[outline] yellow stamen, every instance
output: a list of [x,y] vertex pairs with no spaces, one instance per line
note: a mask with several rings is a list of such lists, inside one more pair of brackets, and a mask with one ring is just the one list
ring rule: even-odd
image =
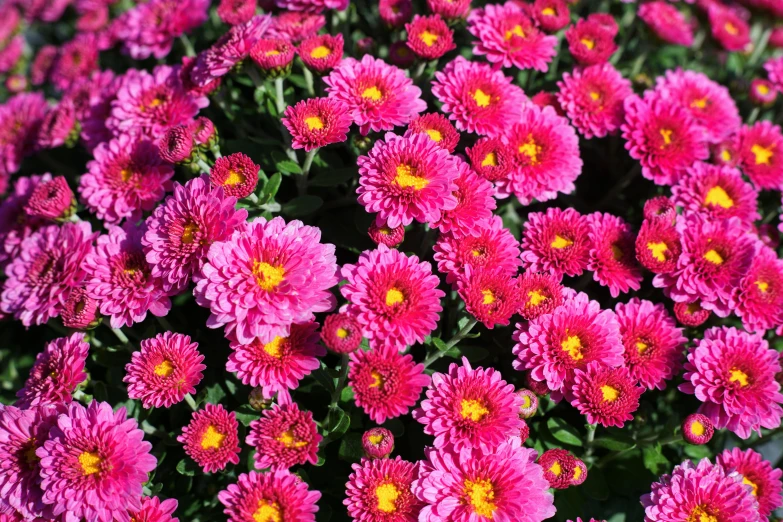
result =
[[181,236],[181,242],[185,244],[191,244],[195,239],[195,235],[198,230],[198,226],[193,223],[187,223],[183,228],[183,232]]
[[492,166],[493,167],[497,166],[497,158],[495,152],[489,152],[482,161],[481,164],[482,167]]
[[637,350],[640,355],[644,353],[649,347],[650,346],[646,343],[640,340],[638,340],[635,344]]
[[612,244],[611,247],[613,258],[617,261],[621,260],[623,257],[623,252],[620,247],[616,244]]
[[133,173],[134,172],[129,169],[125,168],[120,171],[120,176],[123,182],[128,182],[130,179]]
[[365,89],[362,93],[362,97],[366,99],[370,99],[374,101],[379,101],[383,96],[381,91],[375,86],[370,87]]
[[573,245],[573,241],[569,238],[565,238],[559,235],[556,235],[554,240],[550,244],[551,247],[557,249],[564,249],[572,245]]
[[774,154],[773,149],[775,148],[775,144],[770,145],[770,147],[766,148],[758,144],[754,144],[751,148],[751,152],[755,155],[755,163],[758,165],[764,164],[765,165],[769,165],[770,161]]
[[328,47],[324,46],[318,46],[310,52],[310,57],[317,59],[324,58],[330,55],[332,51]]
[[370,374],[373,379],[373,381],[369,386],[372,388],[376,388],[380,387],[384,384],[384,380],[382,376],[378,373],[374,371]]
[[705,432],[705,427],[702,423],[698,421],[694,421],[691,425],[690,428],[690,432],[694,435],[698,437],[702,436]]
[[276,50],[272,49],[274,50],[270,50],[265,53],[265,56],[277,56],[281,54],[280,51]]
[[392,513],[397,510],[396,501],[401,493],[393,483],[384,483],[377,487],[375,491],[377,502],[377,509],[385,513]]
[[344,339],[348,337],[349,333],[349,331],[343,328],[338,328],[336,332],[336,336],[341,339]]
[[611,386],[607,385],[600,386],[600,388],[604,401],[609,402],[613,402],[618,399],[619,395],[619,391],[615,388]]
[[485,93],[480,89],[476,89],[472,96],[476,103],[480,107],[486,107],[490,105],[491,101],[491,96]]
[[97,453],[89,452],[83,452],[77,457],[82,470],[83,475],[89,475],[101,472],[100,466],[103,460]]
[[244,173],[240,171],[236,171],[231,169],[226,179],[223,183],[224,186],[232,186],[244,183],[247,179]]
[[435,129],[426,129],[425,132],[433,141],[438,142],[442,141],[443,138],[442,133]]
[[463,399],[461,402],[461,415],[463,419],[469,419],[474,422],[480,421],[489,411],[480,401],[472,399]]
[[324,124],[323,120],[319,117],[314,115],[306,118],[305,122],[309,129],[310,130],[320,130],[324,128]]
[[715,249],[711,249],[704,254],[704,259],[716,265],[721,265],[724,261],[723,257]]
[[395,288],[392,288],[387,291],[385,298],[385,302],[387,306],[392,306],[405,301],[405,297],[403,293],[399,289]]
[[521,408],[523,409],[527,409],[531,407],[532,402],[529,396],[526,395],[522,397],[522,403]]
[[766,293],[767,292],[769,288],[769,284],[767,282],[759,280],[760,281],[753,282],[762,293]]
[[648,242],[647,247],[651,254],[657,261],[662,262],[666,262],[667,258],[665,254],[668,250],[668,248],[666,244],[662,242]]
[[709,513],[700,505],[694,508],[689,515],[685,522],[719,522],[719,519]]
[[297,441],[292,431],[285,431],[276,438],[277,441],[282,443],[285,447],[290,448],[298,448],[306,445],[308,443],[304,441]]
[[281,266],[274,266],[265,262],[254,261],[252,271],[258,285],[265,291],[270,291],[277,287],[283,280],[285,275],[285,269]]
[[264,499],[259,500],[258,509],[253,514],[253,522],[283,522],[283,517],[279,505],[275,502],[271,502]]
[[525,39],[526,35],[520,25],[515,25],[512,29],[505,32],[505,39],[510,40],[513,36],[517,36]]
[[168,377],[175,369],[171,361],[164,359],[163,361],[154,367],[154,372],[157,376],[164,377]]
[[731,154],[727,149],[723,149],[721,152],[721,157],[724,162],[730,162],[732,158]]
[[702,98],[693,100],[690,106],[692,108],[706,109],[708,103],[708,99],[706,97]]
[[213,425],[209,425],[202,436],[201,443],[200,441],[201,448],[205,450],[210,449],[217,449],[221,448],[223,442],[226,436],[217,430]]
[[538,154],[541,152],[542,148],[536,144],[531,133],[528,137],[528,141],[522,144],[518,148],[519,152],[528,156],[531,165],[535,165],[539,162],[538,158]]
[[496,299],[492,291],[488,289],[484,290],[482,290],[483,300],[482,299],[482,304],[487,305],[494,303]]
[[573,475],[573,480],[578,480],[583,472],[581,467],[580,466],[576,466],[578,467],[575,467]]
[[730,374],[729,379],[730,382],[738,382],[741,387],[744,387],[748,385],[748,375],[741,370],[737,368],[731,368],[729,374]]
[[484,479],[480,479],[475,481],[466,480],[464,484],[464,492],[467,497],[467,501],[472,508],[475,514],[481,517],[492,519],[497,506],[493,501],[495,496],[493,485],[489,480]]
[[404,188],[412,188],[415,190],[421,190],[429,185],[430,181],[423,177],[417,175],[417,170],[408,165],[403,164],[396,167],[396,175],[394,180],[399,187]]
[[593,91],[589,93],[590,96],[593,101],[597,101],[601,98],[600,93]]
[[425,30],[420,34],[420,38],[424,43],[427,47],[431,47],[435,44],[438,39],[438,35]]
[[550,7],[545,7],[541,12],[542,15],[549,16],[555,16],[556,14],[555,10],[554,9]]
[[758,485],[746,477],[743,476],[742,483],[751,486],[752,490],[752,495],[757,497],[758,495]]
[[762,95],[765,96],[769,94],[770,90],[768,86],[764,84],[760,84],[758,85],[757,86],[757,92]]
[[582,360],[584,357],[581,351],[582,346],[580,338],[577,336],[568,336],[561,344],[562,349],[575,361]]
[[672,143],[672,141],[671,137],[673,133],[673,130],[669,129],[660,129],[660,135],[662,136],[665,145],[668,145]]
[[373,434],[368,437],[369,441],[374,445],[378,445],[379,444],[384,440],[384,436],[379,434]]
[[555,461],[549,469],[549,471],[553,473],[555,476],[559,476],[562,472],[562,468],[559,462],[560,461]]
[[548,299],[548,297],[537,290],[533,290],[528,292],[528,304],[533,306],[537,306]]
[[738,31],[737,27],[730,22],[726,22],[724,26],[725,29],[729,34],[733,35],[737,35],[739,31]]
[[594,49],[595,45],[595,41],[592,39],[585,37],[580,40],[581,43],[589,50],[590,50]]
[[267,354],[278,359],[282,357],[282,350],[283,344],[286,340],[286,337],[277,336],[270,342],[263,345],[263,351]]
[[734,206],[734,201],[721,186],[715,186],[709,190],[704,200],[704,204],[707,205],[719,206],[726,209],[730,208]]

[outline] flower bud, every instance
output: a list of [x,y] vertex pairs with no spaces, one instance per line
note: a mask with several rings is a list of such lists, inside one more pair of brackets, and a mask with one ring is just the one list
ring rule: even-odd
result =
[[376,427],[365,432],[362,437],[362,444],[366,456],[371,459],[379,459],[388,458],[394,449],[394,436],[388,429],[380,427]]

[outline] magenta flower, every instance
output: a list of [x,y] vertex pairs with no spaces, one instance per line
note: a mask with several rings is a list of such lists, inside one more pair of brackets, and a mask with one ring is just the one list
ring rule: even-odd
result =
[[273,520],[278,519],[282,521],[284,516],[293,522],[315,522],[315,514],[318,510],[317,502],[321,496],[321,492],[308,490],[307,485],[301,478],[286,471],[275,471],[268,473],[258,473],[251,470],[250,474],[240,474],[236,484],[232,484],[218,494],[218,498],[225,507],[224,513],[228,516],[228,522],[246,522],[250,520]]
[[179,522],[179,519],[172,516],[177,507],[178,503],[177,499],[167,499],[162,501],[157,497],[141,497],[141,508],[139,511],[130,513],[131,519],[140,522]]
[[635,234],[627,223],[619,217],[606,213],[597,212],[587,216],[589,227],[590,257],[587,268],[594,272],[594,279],[602,285],[608,287],[612,297],[616,297],[620,294],[639,289],[643,276],[641,269],[635,257]]
[[531,321],[543,315],[552,313],[557,308],[563,304],[566,295],[565,288],[560,284],[560,279],[548,273],[539,273],[527,271],[518,278],[518,312],[524,319]]
[[731,167],[713,165],[701,162],[697,162],[687,171],[687,175],[681,177],[672,188],[672,203],[683,208],[685,213],[694,212],[714,220],[736,217],[748,225],[761,218],[758,212],[758,194],[751,184],[744,181],[739,171]]
[[240,450],[238,434],[238,423],[234,412],[229,412],[221,405],[206,403],[204,408],[193,413],[190,423],[184,427],[177,441],[183,444],[185,452],[201,467],[205,473],[212,473],[223,470],[229,463],[238,464]]
[[17,172],[24,157],[32,153],[35,148],[39,125],[43,120],[47,107],[47,103],[40,92],[33,93],[21,93],[13,96],[5,103],[0,105],[0,159],[0,170],[4,170],[9,173]]
[[783,186],[783,137],[780,127],[768,121],[761,121],[751,126],[744,126],[739,130],[737,152],[742,170],[754,185],[760,189],[780,190]]
[[751,47],[750,28],[748,23],[742,19],[736,11],[721,3],[716,2],[709,5],[707,9],[712,36],[720,43],[722,47],[728,51],[743,51]]
[[255,456],[255,468],[260,469],[284,470],[293,466],[307,463],[316,464],[318,460],[317,451],[322,438],[315,423],[311,412],[300,410],[296,403],[288,403],[280,405],[275,405],[270,409],[265,410],[261,419],[256,420],[250,423],[246,443],[256,449]]
[[86,380],[85,364],[89,349],[89,344],[85,342],[83,333],[75,333],[68,337],[58,338],[48,343],[43,352],[39,353],[23,388],[16,393],[18,399],[16,405],[23,408],[29,408],[42,405],[65,403],[71,402],[73,393],[79,384]]
[[744,328],[751,332],[762,333],[766,330],[777,327],[783,324],[783,263],[772,248],[758,242],[750,266],[735,288],[728,306],[741,318]]
[[752,495],[757,499],[759,506],[759,514],[763,517],[769,517],[775,510],[783,505],[781,498],[781,491],[783,487],[781,480],[783,473],[779,468],[774,468],[769,461],[763,459],[762,455],[752,449],[748,449],[743,452],[740,448],[736,448],[724,450],[716,459],[716,464],[722,466],[727,474],[734,472],[738,473],[741,477],[742,484],[750,486]]
[[572,209],[549,208],[545,213],[530,213],[525,223],[521,245],[522,251],[521,258],[526,269],[533,272],[547,271],[560,279],[564,275],[579,276],[587,266],[590,253],[590,225],[589,220]]
[[584,370],[580,369],[575,370],[572,405],[585,415],[588,423],[622,428],[625,422],[634,419],[632,414],[639,408],[639,399],[645,388],[636,385],[636,379],[631,376],[627,367],[607,368],[597,361],[588,364]]
[[586,19],[578,19],[576,24],[568,28],[565,33],[569,51],[578,64],[586,66],[607,62],[617,49],[614,39],[617,32],[617,27],[611,15],[607,15],[613,24],[611,27],[604,24],[604,20],[597,14],[592,14]]
[[292,147],[296,149],[303,148],[308,151],[331,144],[345,142],[352,122],[351,117],[344,104],[332,98],[313,98],[298,102],[296,105],[288,107],[282,120],[292,137]]
[[519,307],[519,292],[517,280],[505,274],[501,270],[483,269],[473,270],[467,267],[465,275],[457,281],[458,293],[465,303],[465,310],[491,330],[496,325],[506,326]]
[[49,173],[39,176],[21,176],[16,179],[11,190],[0,203],[0,267],[4,267],[8,262],[19,255],[22,241],[44,225],[48,224],[46,220],[27,215],[25,208],[37,186],[53,179]]
[[38,184],[33,191],[24,209],[27,214],[34,218],[41,218],[60,221],[69,219],[75,210],[76,203],[74,195],[64,176],[57,176],[49,181],[45,181]]
[[436,60],[448,52],[456,48],[453,38],[453,31],[439,15],[435,14],[429,16],[424,16],[416,15],[411,23],[406,24],[407,39],[406,43],[408,48],[418,57],[426,61]]
[[456,165],[458,176],[454,181],[456,189],[452,194],[458,203],[453,209],[443,210],[440,219],[430,224],[444,234],[450,232],[453,236],[461,237],[469,235],[478,236],[481,230],[487,227],[497,203],[493,197],[493,189],[490,182],[478,176],[472,168],[460,156],[452,158]]
[[408,137],[414,134],[426,134],[432,141],[437,143],[442,148],[450,153],[454,152],[460,139],[460,134],[443,114],[439,113],[425,113],[414,118],[409,124],[404,136]]
[[124,49],[134,59],[143,59],[153,56],[157,58],[165,58],[169,53],[176,38],[200,26],[207,20],[209,0],[151,0],[145,3],[140,3],[122,15],[122,23],[117,25],[116,38],[123,43]]
[[267,38],[282,40],[294,44],[316,35],[320,29],[324,27],[326,23],[326,19],[324,15],[320,13],[312,13],[289,11],[282,11],[273,18],[267,33]]
[[686,47],[690,47],[693,43],[694,38],[692,25],[687,21],[683,15],[676,7],[661,1],[654,1],[640,5],[638,15],[653,32],[659,38],[665,42]]
[[423,503],[415,497],[410,488],[417,475],[417,464],[406,461],[397,456],[395,459],[386,458],[380,459],[362,459],[360,463],[352,463],[352,472],[346,485],[346,497],[343,502],[353,520],[357,522],[417,522]]

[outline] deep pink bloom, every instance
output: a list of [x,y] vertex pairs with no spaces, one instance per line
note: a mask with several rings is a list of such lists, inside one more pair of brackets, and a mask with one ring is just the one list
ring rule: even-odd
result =
[[714,38],[720,43],[722,47],[728,51],[744,51],[752,44],[750,36],[750,28],[747,22],[740,17],[734,10],[727,7],[720,3],[714,3],[708,8],[709,22],[713,38]]
[[362,444],[365,456],[371,459],[388,459],[394,448],[394,435],[388,429],[380,427],[376,427],[368,430],[362,435]]
[[238,423],[234,412],[229,412],[221,405],[206,403],[203,408],[193,413],[190,423],[182,429],[182,433],[177,439],[184,447],[185,452],[201,467],[205,473],[212,473],[223,470],[229,463],[238,464],[240,450],[238,434]]
[[25,211],[29,216],[54,220],[66,220],[71,217],[75,209],[75,197],[64,176],[56,176],[49,181],[45,181],[37,185],[33,191],[25,207]]
[[744,126],[739,130],[737,152],[742,170],[756,187],[763,189],[780,190],[783,186],[783,135],[779,126],[767,121],[761,121],[751,126]]
[[635,257],[635,236],[630,226],[622,219],[611,214],[597,212],[587,216],[589,228],[590,257],[587,268],[594,272],[594,279],[600,284],[609,288],[611,296],[616,298],[619,294],[639,289],[643,276],[641,269]]
[[67,300],[61,312],[61,319],[65,327],[83,330],[93,328],[97,326],[100,318],[98,314],[98,302],[94,299],[89,297],[85,289],[81,287],[73,287],[70,292]]
[[438,14],[450,23],[459,21],[463,19],[467,16],[471,9],[470,0],[427,0],[427,9],[434,14]]
[[777,91],[783,92],[783,57],[778,57],[776,58],[772,58],[766,61],[763,66],[766,71],[770,81]]
[[416,15],[411,23],[406,24],[407,38],[406,42],[409,49],[418,57],[426,61],[436,60],[448,52],[456,48],[453,38],[453,32],[439,15],[435,14],[430,16],[424,16]]
[[323,342],[330,351],[341,354],[352,353],[358,349],[362,340],[362,329],[356,318],[345,312],[328,315],[325,319],[321,333],[321,338]]
[[625,422],[634,419],[632,414],[639,408],[639,399],[645,388],[636,385],[636,380],[631,376],[627,367],[608,368],[597,362],[591,362],[584,370],[580,369],[575,370],[572,405],[585,415],[588,423],[622,428]]
[[432,272],[431,264],[421,261],[415,256],[409,256],[380,244],[376,250],[363,252],[357,263],[344,265],[340,274],[349,282],[340,288],[342,295],[350,301],[347,312],[355,316],[363,329],[363,335],[368,338],[371,347],[390,346],[402,351],[409,345],[420,342],[435,329],[438,317],[442,309],[440,302],[445,293],[438,289],[439,280]]
[[571,485],[571,481],[577,467],[577,460],[568,450],[557,448],[548,450],[542,453],[537,462],[544,472],[544,477],[552,488],[557,489],[566,489]]
[[255,456],[255,468],[260,469],[284,470],[293,466],[308,463],[316,465],[318,446],[323,437],[319,434],[311,412],[300,410],[296,403],[285,403],[264,411],[262,418],[250,423],[246,443],[256,449]]
[[141,497],[141,509],[130,513],[131,519],[137,522],[179,522],[179,519],[172,516],[178,505],[177,499],[167,499],[162,501],[157,497]]
[[160,157],[164,160],[171,163],[182,163],[190,160],[193,152],[194,136],[189,125],[183,124],[167,129],[158,141],[158,146]]
[[[636,240],[636,256],[639,263],[647,269],[657,274],[669,273],[675,270],[682,250],[680,235],[674,224],[674,220],[669,220],[662,217],[658,219],[644,219]],[[676,211],[672,209],[671,217],[676,216]]]
[[675,223],[677,215],[676,207],[668,196],[655,196],[646,201],[643,208],[643,215],[645,220],[662,220],[671,225]]
[[638,15],[653,32],[657,36],[663,41],[668,43],[690,47],[694,42],[693,27],[677,8],[663,1],[654,1],[640,5]]
[[568,44],[569,52],[580,65],[593,65],[606,62],[617,49],[614,39],[616,31],[607,28],[602,22],[591,15],[586,19],[580,19],[564,33]]
[[95,36],[91,34],[77,34],[73,39],[66,43],[60,48],[59,53],[50,73],[50,80],[59,90],[64,91],[77,81],[88,78],[90,74],[98,69],[98,51]]
[[43,119],[48,105],[41,92],[15,94],[5,104],[0,104],[0,171],[4,170],[9,173],[16,173],[20,167],[23,158],[33,152],[35,148],[39,125]]
[[692,301],[694,302],[687,303],[683,302],[674,304],[674,313],[679,323],[687,326],[696,327],[701,325],[707,321],[711,314],[710,310],[703,309],[699,301]]
[[122,15],[122,23],[117,25],[116,38],[123,43],[124,50],[135,59],[144,59],[152,56],[159,59],[168,55],[176,38],[202,25],[208,17],[209,0],[150,0],[144,3],[140,3]]
[[752,332],[762,333],[766,330],[783,325],[783,263],[771,247],[758,243],[750,266],[735,288],[728,306],[741,318],[745,329]]
[[483,137],[476,142],[473,147],[466,148],[465,152],[470,160],[471,165],[478,174],[489,181],[494,182],[506,178],[513,166],[513,150],[499,138],[491,138]]
[[672,203],[683,208],[685,213],[695,212],[703,215],[711,219],[725,219],[736,217],[748,225],[759,219],[758,206],[758,194],[751,184],[744,181],[739,171],[731,167],[713,165],[697,161],[678,181],[672,188]]
[[[0,267],[4,267],[8,262],[18,256],[22,242],[34,232],[45,225],[49,224],[46,220],[28,215],[25,208],[33,193],[38,185],[50,181],[53,177],[48,173],[43,175],[21,176],[17,177],[10,192],[8,192],[0,203]],[[0,166],[0,173],[4,170]]]
[[283,40],[262,38],[252,47],[249,55],[252,61],[261,71],[266,78],[273,78],[284,77],[290,73],[295,54],[295,47],[287,41]]
[[532,15],[542,29],[550,33],[554,33],[567,26],[570,21],[570,12],[567,3],[563,0],[535,0],[532,9]]
[[235,25],[247,23],[255,14],[257,4],[256,0],[221,0],[216,11],[221,20],[227,24],[231,25]]
[[75,106],[69,98],[64,98],[54,107],[48,110],[42,121],[38,130],[37,147],[44,149],[56,148],[64,145],[73,146],[78,136],[77,118]]
[[350,115],[344,104],[333,98],[309,98],[287,108],[282,120],[292,137],[292,147],[296,149],[303,148],[308,151],[331,144],[345,142],[352,122]]
[[84,334],[77,332],[68,337],[58,338],[48,343],[43,351],[39,353],[23,388],[16,393],[18,399],[16,405],[23,408],[29,408],[42,405],[65,403],[71,402],[73,393],[79,384],[86,380],[85,363],[88,355],[89,345],[84,339]]
[[260,168],[249,156],[238,152],[227,156],[217,158],[209,174],[211,186],[222,187],[224,195],[240,199],[247,197],[255,191],[258,181],[258,173]]
[[37,52],[30,66],[30,76],[32,85],[37,86],[43,85],[48,79],[54,63],[57,58],[59,51],[57,47],[53,45],[43,45]]
[[527,271],[518,278],[518,301],[519,305],[518,312],[524,319],[531,321],[542,315],[551,313],[565,301],[564,288],[560,283],[560,278],[556,277],[549,273],[539,273]]
[[342,34],[338,33],[337,35],[331,35],[327,34],[312,36],[302,41],[297,48],[297,52],[304,64],[310,69],[321,75],[330,71],[342,60],[344,43]]
[[744,451],[736,447],[724,451],[716,457],[716,464],[722,466],[727,473],[736,472],[741,475],[742,484],[750,486],[752,495],[757,499],[759,506],[759,514],[763,517],[770,517],[775,510],[783,505],[781,498],[781,491],[783,487],[781,480],[783,473],[779,468],[774,468],[769,461],[763,459],[762,455],[750,448]]
[[74,520],[85,519],[97,522],[130,522],[129,510],[135,511],[141,508],[142,485],[148,480],[148,473],[155,469],[157,462],[155,457],[150,454],[151,444],[143,440],[144,433],[138,427],[136,419],[127,419],[125,407],[113,412],[109,403],[93,400],[87,408],[76,402],[69,404],[67,414],[59,416],[49,434],[49,438],[36,452],[41,470],[41,487],[44,492],[43,502],[51,505],[52,514],[56,517],[68,511],[63,520]]
[[754,78],[751,82],[748,92],[749,99],[754,104],[761,107],[769,107],[774,104],[777,99],[778,93],[781,89],[777,87],[768,80],[760,78]]
[[517,280],[499,270],[486,269],[472,270],[468,267],[464,276],[458,280],[458,293],[465,303],[466,311],[490,329],[497,325],[507,326],[519,307],[519,296]]
[[415,117],[410,123],[405,134],[406,137],[415,134],[425,134],[442,148],[448,152],[453,153],[457,146],[460,138],[460,134],[455,129],[444,115],[439,113],[428,113]]
[[282,40],[295,44],[305,39],[316,35],[321,28],[325,26],[326,20],[323,14],[289,11],[284,11],[274,17],[268,31],[267,37]]
[[710,441],[714,433],[714,426],[708,417],[698,413],[694,413],[687,416],[682,425],[681,430],[685,441],[691,444],[698,445],[705,444]]
[[412,19],[413,13],[413,5],[412,0],[379,0],[378,7],[381,20],[391,28],[401,28]]
[[320,13],[328,9],[343,11],[348,7],[348,0],[276,0],[275,4],[281,9],[292,11],[301,11],[311,13]]
[[259,473],[252,471],[248,474],[240,474],[236,484],[232,484],[218,494],[218,498],[225,507],[224,513],[228,516],[228,522],[247,522],[251,520],[284,520],[294,522],[315,522],[315,514],[318,510],[317,502],[321,496],[321,492],[307,490],[307,484],[301,478],[286,471],[280,470],[267,473]]
[[353,473],[349,477],[346,487],[346,497],[343,502],[349,514],[355,522],[417,522],[423,503],[415,497],[410,488],[417,475],[417,464],[405,461],[398,457],[394,459],[362,459],[360,463],[352,464]]
[[452,209],[442,211],[440,219],[432,222],[431,226],[443,233],[451,232],[452,236],[461,237],[469,235],[478,236],[483,228],[487,227],[497,203],[493,197],[493,189],[490,182],[478,176],[464,160],[457,156],[452,159],[456,164],[458,176],[454,181],[456,189],[452,194],[458,205]]
[[556,277],[562,278],[563,275],[578,276],[587,268],[590,252],[590,221],[571,208],[564,210],[552,207],[544,213],[537,212],[528,214],[528,219],[525,223],[521,243],[522,252],[521,258],[526,269],[533,272],[543,271],[551,273]]

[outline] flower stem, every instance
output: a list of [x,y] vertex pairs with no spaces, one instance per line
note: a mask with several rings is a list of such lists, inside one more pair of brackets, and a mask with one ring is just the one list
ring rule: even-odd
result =
[[283,78],[276,78],[274,82],[275,84],[275,91],[276,93],[275,98],[278,117],[282,117],[287,105],[286,104],[284,96],[284,87]]
[[188,405],[193,411],[197,411],[198,407],[195,401],[195,400],[190,393],[189,393],[184,396],[185,401]]
[[337,408],[341,395],[346,383],[350,358],[348,354],[343,354],[341,360],[341,368],[337,384],[333,393],[332,394],[331,402],[329,408],[331,411]]
[[303,75],[305,80],[307,92],[310,97],[315,96],[314,85],[314,79],[311,71],[307,67],[303,67]]
[[112,331],[121,343],[125,344],[129,344],[129,340],[127,336],[118,328],[111,328]]
[[183,33],[179,38],[185,50],[186,56],[191,57],[197,56],[196,55],[194,48],[188,37]]
[[585,460],[592,456],[593,450],[594,449],[593,444],[595,438],[595,434],[597,429],[597,424],[590,424],[587,428],[586,447],[585,456]]
[[467,336],[477,323],[477,319],[472,318],[465,326],[446,343],[445,349],[436,351],[428,356],[423,363],[424,367],[428,367],[437,360],[442,357],[452,348]]
[[298,193],[300,196],[305,194],[307,190],[307,185],[309,173],[314,159],[319,149],[315,148],[307,152],[305,158],[302,168],[302,173],[298,176],[297,181],[297,185]]
[[205,161],[199,157],[197,161],[197,165],[201,168],[203,173],[208,175],[211,171],[211,166]]

